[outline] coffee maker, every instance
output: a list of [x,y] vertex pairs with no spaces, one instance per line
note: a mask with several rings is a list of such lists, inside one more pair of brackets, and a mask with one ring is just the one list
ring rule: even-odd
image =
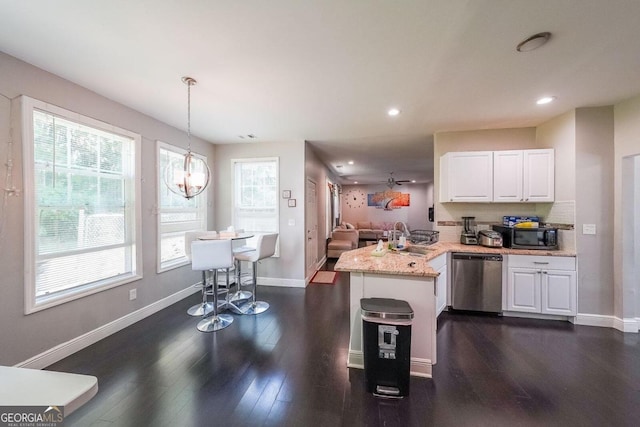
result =
[[478,243],[476,231],[475,217],[462,217],[463,221],[463,229],[460,240],[461,243],[467,245],[477,245]]

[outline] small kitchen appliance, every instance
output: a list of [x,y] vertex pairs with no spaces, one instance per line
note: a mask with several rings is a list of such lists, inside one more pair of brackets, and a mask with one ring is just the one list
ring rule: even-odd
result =
[[467,245],[477,245],[478,241],[476,231],[475,217],[462,217],[463,221],[463,229],[460,240],[461,243]]
[[507,248],[543,250],[553,250],[558,249],[558,232],[557,228],[529,228],[509,227],[494,225],[491,228],[501,234],[503,239],[503,246]]
[[478,241],[481,246],[490,247],[502,247],[503,243],[502,235],[496,231],[492,230],[481,230],[478,234]]

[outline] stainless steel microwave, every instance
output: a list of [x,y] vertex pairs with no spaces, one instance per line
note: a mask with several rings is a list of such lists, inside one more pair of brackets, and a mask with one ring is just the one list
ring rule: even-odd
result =
[[501,234],[503,239],[503,247],[521,249],[528,249],[551,250],[558,249],[558,233],[557,228],[519,228],[493,225],[492,228]]

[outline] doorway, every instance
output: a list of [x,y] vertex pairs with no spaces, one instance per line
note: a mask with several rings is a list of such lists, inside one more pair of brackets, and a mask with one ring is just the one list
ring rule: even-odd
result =
[[307,177],[306,186],[305,208],[306,238],[306,277],[310,277],[317,270],[318,256],[318,232],[317,209],[317,187],[316,182]]

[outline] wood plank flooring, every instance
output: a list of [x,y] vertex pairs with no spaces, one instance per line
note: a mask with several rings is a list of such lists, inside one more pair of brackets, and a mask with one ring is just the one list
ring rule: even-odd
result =
[[346,368],[349,333],[349,276],[341,272],[335,285],[311,284],[305,289],[259,287],[259,297],[272,305],[269,311],[257,316],[236,316],[233,325],[216,333],[201,333],[194,328],[198,320],[187,315],[185,310],[199,300],[196,294],[47,368],[98,376],[100,392],[88,403],[66,419],[66,426],[553,426],[635,426],[640,424],[640,344],[638,334],[625,334],[609,329],[577,326],[561,322],[443,313],[438,321],[438,359],[433,379],[411,378],[411,395],[401,400],[378,399],[365,392],[363,371]]

